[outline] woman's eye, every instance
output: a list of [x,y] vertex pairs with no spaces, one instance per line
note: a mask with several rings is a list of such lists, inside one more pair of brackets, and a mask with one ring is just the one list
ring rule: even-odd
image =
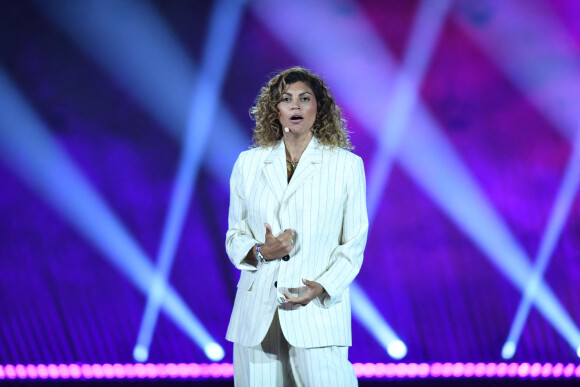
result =
[[284,102],[289,102],[290,100],[290,98],[286,97],[285,97],[281,100]]
[[302,100],[308,102],[306,101],[310,101],[310,97],[302,97]]

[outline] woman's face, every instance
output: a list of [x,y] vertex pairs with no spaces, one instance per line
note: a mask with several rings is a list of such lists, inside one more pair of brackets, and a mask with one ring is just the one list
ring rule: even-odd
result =
[[317,101],[311,88],[305,82],[299,81],[287,86],[277,106],[278,112],[278,117],[283,129],[288,127],[291,134],[299,136],[305,134],[312,135],[311,128],[313,127],[317,113]]

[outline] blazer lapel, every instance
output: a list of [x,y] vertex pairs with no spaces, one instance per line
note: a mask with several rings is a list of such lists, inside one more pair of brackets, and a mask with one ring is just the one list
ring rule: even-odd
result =
[[264,161],[263,173],[271,188],[280,202],[288,185],[287,181],[285,148],[281,140],[280,143],[274,147],[268,156]]
[[305,150],[291,179],[284,193],[282,201],[286,200],[311,177],[319,172],[321,168],[323,148],[315,137],[313,138]]

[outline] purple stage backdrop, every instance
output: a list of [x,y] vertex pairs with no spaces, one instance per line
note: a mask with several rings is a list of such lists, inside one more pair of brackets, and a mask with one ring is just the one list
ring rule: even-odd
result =
[[276,70],[299,64],[325,77],[348,120],[355,151],[365,162],[370,229],[364,264],[351,293],[353,304],[353,362],[577,362],[580,348],[580,200],[577,193],[580,176],[580,3],[574,0],[458,0],[322,1],[50,0],[24,1],[0,0],[0,364],[155,362],[232,362],[232,345],[224,339],[239,275],[225,253],[230,172],[237,155],[251,144],[252,123],[247,112],[260,88]]

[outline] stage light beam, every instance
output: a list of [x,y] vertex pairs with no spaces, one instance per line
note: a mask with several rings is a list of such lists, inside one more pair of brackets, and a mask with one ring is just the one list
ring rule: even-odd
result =
[[[142,292],[147,292],[155,274],[151,261],[103,200],[49,133],[49,131],[5,72],[0,67],[0,99],[4,110],[0,117],[0,154],[19,177],[32,188],[96,247],[110,263],[118,269]],[[202,348],[215,341],[173,288],[169,286],[163,302],[164,311],[190,338]]]
[[[182,156],[179,164],[157,260],[157,273],[149,293],[135,348],[149,348],[151,343],[169,274],[175,258],[175,254],[192,193],[218,104],[222,86],[229,63],[243,12],[243,2],[222,0],[215,4],[209,25],[209,31],[205,46],[202,65],[198,75],[192,101],[191,110],[182,150]],[[222,360],[217,357],[225,353],[215,342],[205,347],[206,354],[211,355],[210,359],[216,361]]]
[[[377,118],[376,112],[384,109],[388,102],[384,97],[384,90],[394,87],[389,77],[396,72],[393,57],[379,41],[376,34],[354,2],[341,2],[340,7],[330,2],[317,2],[310,7],[308,16],[291,9],[286,9],[276,3],[262,3],[253,7],[254,12],[266,26],[300,58],[314,68],[327,68],[327,78],[338,98],[346,102],[366,130],[380,141],[382,123]],[[398,160],[407,172],[478,247],[484,254],[515,287],[522,292],[530,270],[530,259],[515,239],[501,218],[494,210],[449,142],[443,135],[441,130],[422,103],[418,103],[408,128],[412,127],[414,134],[409,137],[409,128],[399,143]],[[548,286],[542,280],[538,297],[534,301],[537,308],[566,340],[573,343],[579,332],[576,325]],[[300,34],[278,30],[278,15],[292,18],[303,29],[314,23],[319,26],[318,34],[306,38]],[[374,74],[366,78],[360,74]],[[359,45],[359,41],[365,41],[365,45]],[[364,98],[370,94],[376,98]]]
[[[134,0],[114,1],[86,0],[63,0],[56,4],[43,1],[35,1],[36,6],[40,8],[58,28],[62,29],[73,41],[130,93],[135,100],[160,123],[162,128],[181,143],[184,137],[190,115],[192,92],[197,76],[197,67],[155,8],[147,1]],[[232,167],[238,154],[247,148],[247,138],[245,131],[228,108],[220,103],[215,119],[215,126],[220,131],[214,131],[207,141],[207,150],[204,154],[206,166],[227,188]]]
[[350,287],[351,304],[352,312],[357,319],[387,352],[394,359],[401,359],[407,355],[407,347],[385,320],[380,313],[357,283],[353,282]]
[[395,76],[394,84],[386,108],[384,130],[382,135],[378,137],[378,148],[374,155],[371,165],[369,179],[368,202],[369,222],[372,224],[391,170],[399,144],[414,108],[417,104],[418,94],[428,63],[440,34],[450,6],[451,0],[435,1],[422,0],[413,23],[410,37],[403,60]]
[[[579,129],[576,139],[562,182],[557,194],[548,222],[547,226],[542,237],[531,277],[526,285],[509,332],[506,344],[510,343],[514,347],[512,352],[508,352],[511,356],[505,357],[502,350],[502,356],[507,359],[512,357],[518,344],[533,302],[544,274],[548,266],[560,235],[562,231],[568,215],[573,204],[580,182],[580,131]],[[580,341],[576,341],[570,343],[575,349],[580,345]]]

